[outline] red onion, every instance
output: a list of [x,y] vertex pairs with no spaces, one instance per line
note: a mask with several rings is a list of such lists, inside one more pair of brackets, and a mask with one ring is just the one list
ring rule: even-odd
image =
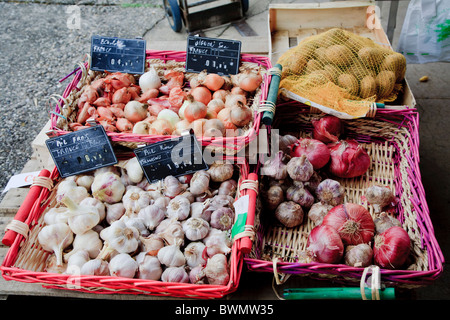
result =
[[388,269],[397,269],[403,266],[410,253],[410,239],[408,234],[402,227],[395,226],[388,229],[375,237],[374,246],[374,262],[381,267]]
[[370,157],[362,146],[356,141],[352,139],[343,140],[329,145],[330,151],[331,161],[329,169],[332,174],[338,177],[345,178],[350,178],[363,175],[370,167]]
[[344,246],[342,241],[339,235],[336,230],[329,226],[325,225],[319,225],[312,229],[308,238],[307,245],[307,250],[312,256],[313,260],[318,262],[325,263],[338,263],[341,259],[343,255],[344,250]]
[[313,135],[314,139],[320,140],[325,143],[336,142],[338,141],[343,129],[342,123],[340,119],[331,115],[327,115],[318,120],[312,120],[312,124],[314,128]]
[[302,155],[306,155],[307,159],[310,161],[313,166],[314,170],[320,169],[325,166],[328,162],[330,158],[330,151],[324,143],[318,140],[314,139],[305,138],[301,138],[294,144],[293,149],[291,153],[291,157],[299,157]]
[[375,227],[374,222],[369,212],[362,206],[358,204],[346,203],[337,206],[330,210],[323,220],[323,225],[328,225],[335,229],[339,234],[342,240],[345,245],[354,245],[362,243],[367,243],[371,241],[374,235]]

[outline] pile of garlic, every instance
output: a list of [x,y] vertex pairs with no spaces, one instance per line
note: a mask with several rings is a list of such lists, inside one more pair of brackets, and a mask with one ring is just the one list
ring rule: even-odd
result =
[[224,163],[213,163],[208,170],[176,178],[171,176],[152,184],[148,182],[136,158],[125,161],[121,161],[115,166],[98,169],[87,174],[69,177],[61,181],[57,187],[56,196],[57,205],[47,211],[44,216],[45,224],[38,234],[38,240],[44,250],[52,252],[46,263],[46,271],[59,273],[89,275],[111,276],[200,284],[227,285],[230,275],[228,256],[231,251],[230,231],[234,222],[234,199],[237,188],[234,165]]

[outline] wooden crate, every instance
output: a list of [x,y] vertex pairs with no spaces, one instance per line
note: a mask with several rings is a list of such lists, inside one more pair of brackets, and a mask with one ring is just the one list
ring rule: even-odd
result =
[[[269,57],[273,65],[275,65],[279,57],[290,48],[294,47],[302,40],[310,36],[315,35],[336,27],[341,28],[371,39],[380,45],[393,50],[386,34],[380,24],[375,23],[380,20],[376,14],[374,1],[339,1],[335,2],[292,4],[271,4],[269,7],[268,24],[269,30]],[[405,84],[403,93],[394,104],[415,108],[416,102],[407,82],[405,78]]]

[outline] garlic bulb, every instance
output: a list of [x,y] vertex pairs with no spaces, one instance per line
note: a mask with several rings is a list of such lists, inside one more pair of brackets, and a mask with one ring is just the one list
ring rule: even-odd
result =
[[75,181],[66,178],[65,180],[61,181],[59,185],[57,187],[56,197],[56,201],[59,202],[66,196],[69,196],[75,203],[79,203],[85,198],[89,197],[89,194],[86,188],[77,185]]
[[228,207],[222,207],[214,211],[211,215],[211,222],[210,220],[211,227],[221,230],[227,230],[231,229],[234,223],[234,216],[235,218],[234,210]]
[[171,199],[171,198],[164,196],[160,196],[159,198],[155,199],[153,204],[159,206],[166,214],[167,209],[167,205],[168,206]]
[[137,157],[130,158],[132,159],[126,160],[123,164],[123,168],[125,169],[128,176],[131,181],[132,182],[136,184],[142,181],[144,177],[144,173],[141,166],[138,161]]
[[312,220],[313,221],[315,226],[322,224],[324,216],[334,207],[332,205],[324,204],[320,202],[317,202],[312,205],[308,212],[308,218]]
[[109,266],[108,262],[105,261],[100,259],[94,259],[86,262],[81,268],[81,274],[84,275],[104,276],[108,276],[110,275]]
[[152,256],[148,255],[142,252],[136,256],[136,261],[138,264],[137,278],[141,279],[156,280],[160,280],[163,271],[160,263],[157,257]]
[[122,199],[123,204],[125,208],[127,215],[137,214],[140,210],[146,207],[151,203],[152,199],[147,191],[141,189],[135,186],[130,186],[126,191]]
[[169,267],[178,267],[183,265],[187,262],[180,248],[179,244],[175,244],[173,245],[165,246],[158,251],[157,256],[160,262],[166,266]]
[[373,185],[366,189],[365,196],[368,202],[374,207],[375,213],[382,212],[383,208],[391,204],[395,199],[395,197],[391,190],[386,186]]
[[287,201],[280,204],[277,208],[275,212],[275,216],[279,222],[281,222],[285,227],[291,228],[299,225],[303,223],[304,213],[302,207],[298,204],[292,201]]
[[305,182],[309,180],[313,174],[314,170],[312,165],[306,156],[307,155],[302,155],[299,157],[294,157],[290,159],[286,166],[288,174],[292,180]]
[[202,241],[207,248],[207,252],[208,256],[212,256],[219,253],[228,254],[231,250],[231,240],[225,231],[220,230],[213,228],[211,228],[208,234]]
[[44,216],[44,221],[46,225],[49,225],[57,223],[68,223],[68,216],[64,213],[68,213],[68,208],[64,207],[53,207],[46,212]]
[[68,217],[68,224],[73,233],[77,234],[81,234],[91,229],[98,224],[100,220],[100,216],[97,208],[93,206],[79,205],[75,203],[68,197],[63,197],[62,202],[69,210],[65,213]]
[[218,190],[218,194],[221,195],[228,195],[234,197],[237,190],[237,182],[234,180],[232,178],[221,183]]
[[287,176],[287,168],[285,163],[283,162],[284,154],[281,150],[276,154],[275,154],[273,158],[268,160],[264,162],[264,164],[261,169],[261,174],[269,177],[275,180],[281,180],[286,178]]
[[134,228],[139,231],[140,236],[144,236],[145,237],[149,235],[150,233],[145,224],[144,220],[138,217],[133,217],[123,216],[120,220],[124,222],[127,227]]
[[282,202],[284,201],[284,192],[280,185],[272,185],[270,187],[265,194],[265,202],[267,205],[269,210],[275,210],[278,205]]
[[208,210],[207,210],[209,206],[210,201],[206,200],[208,201],[200,202],[193,202],[191,205],[191,210],[190,208],[191,213],[191,217],[200,218],[201,218],[208,222],[210,221],[210,219],[212,211]]
[[209,187],[210,178],[210,174],[206,171],[198,171],[196,172],[195,172],[190,182],[190,186],[189,190],[192,194],[196,196],[201,195],[208,191]]
[[336,206],[343,203],[345,194],[345,190],[343,186],[337,181],[332,179],[325,179],[319,184],[316,190],[316,196],[322,203],[331,205]]
[[179,196],[177,196],[171,200],[168,205],[167,210],[167,216],[170,218],[174,218],[181,221],[181,220],[185,220],[189,215],[190,211],[190,204],[189,200],[185,197]]
[[62,266],[63,262],[62,255],[62,251],[66,248],[72,243],[73,239],[73,233],[67,224],[63,223],[56,223],[51,225],[45,226],[41,229],[38,235],[38,240],[44,250],[56,253],[55,254],[57,266]]
[[178,179],[172,176],[168,176],[164,179],[163,186],[163,191],[164,195],[168,197],[173,198],[182,193],[187,189],[187,185],[186,184],[182,184]]
[[[101,232],[101,236],[105,241],[107,243],[102,250],[103,254],[106,251],[112,251],[109,249],[104,249],[109,247],[121,253],[131,253],[135,251],[138,247],[139,241],[139,232],[136,228],[132,227],[128,227],[122,220],[119,220],[114,222],[108,227]],[[103,258],[102,253],[98,257]]]
[[111,259],[109,263],[109,269],[111,276],[130,278],[134,277],[138,269],[138,264],[129,254],[125,253],[120,253]]
[[182,223],[182,225],[185,235],[188,240],[194,241],[203,239],[208,234],[209,230],[209,223],[203,219],[201,218],[191,217]]
[[388,229],[394,226],[398,226],[400,227],[402,226],[400,221],[394,217],[389,215],[385,212],[381,212],[374,220],[376,233],[380,234],[387,230]]
[[116,203],[122,200],[122,197],[125,191],[125,187],[118,175],[110,171],[105,171],[94,176],[94,180],[91,187],[93,197],[103,202],[110,203],[108,204]]
[[373,252],[371,246],[365,243],[364,243],[353,246],[347,246],[345,252],[344,261],[345,259],[345,264],[354,267],[360,267],[362,268],[370,266],[372,264]]
[[199,265],[195,267],[191,269],[191,270],[189,273],[189,279],[190,283],[195,284],[205,284],[207,281],[206,276],[204,272],[204,267],[201,265]]
[[93,175],[79,175],[75,177],[75,181],[77,185],[83,187],[88,191],[90,191],[92,183],[93,183],[94,177]]
[[169,267],[164,270],[164,271],[161,276],[161,281],[166,282],[189,283],[189,276],[186,271],[184,267]]
[[97,199],[91,197],[87,197],[80,202],[80,206],[91,206],[97,208],[100,220],[101,221],[103,221],[105,219],[106,215],[106,209],[105,204]]
[[147,229],[151,230],[151,231],[155,229],[159,224],[160,222],[164,220],[166,216],[164,211],[160,206],[153,204],[154,205],[149,205],[141,209],[138,213],[138,218],[142,219]]
[[155,233],[159,235],[165,242],[171,245],[181,242],[181,246],[184,242],[184,231],[180,222],[175,219],[171,218],[162,221],[159,226],[155,229]]
[[287,189],[286,194],[286,198],[288,201],[292,201],[300,205],[305,208],[309,208],[313,205],[314,201],[314,197],[307,189],[302,186],[304,185],[300,183],[296,183]]
[[232,164],[227,163],[223,163],[215,162],[214,163],[210,165],[209,169],[206,171],[209,173],[211,181],[218,182],[223,182],[232,178],[234,172],[234,168]]
[[191,242],[185,247],[184,251],[184,255],[186,259],[186,262],[189,267],[194,268],[200,265],[204,265],[206,262],[206,258],[203,257],[206,248],[205,243],[197,241],[199,242]]
[[164,240],[158,235],[156,234],[151,234],[147,237],[140,237],[141,249],[141,251],[151,256],[156,256],[159,250],[165,246]]
[[110,224],[115,221],[119,220],[125,213],[125,208],[122,202],[117,202],[119,203],[109,204],[105,203],[106,211],[106,220],[108,224]]
[[220,253],[215,255],[208,259],[207,263],[203,271],[205,274],[209,284],[216,285],[226,285],[229,281],[230,277],[228,268],[227,259],[225,255]]
[[100,238],[98,233],[92,230],[89,230],[84,233],[76,235],[73,241],[73,249],[63,257],[67,262],[71,256],[79,251],[87,251],[90,258],[94,258],[98,256],[103,246],[103,242]]
[[66,273],[69,274],[81,274],[81,268],[85,263],[89,261],[89,254],[87,250],[78,250],[72,255],[70,257],[67,262],[67,266]]

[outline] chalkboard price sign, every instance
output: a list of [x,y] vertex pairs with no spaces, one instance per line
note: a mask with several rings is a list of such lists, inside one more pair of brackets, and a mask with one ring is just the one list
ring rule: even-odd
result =
[[93,127],[73,132],[46,140],[46,144],[49,151],[60,174],[63,178],[81,173],[116,164],[118,162],[113,150],[109,139],[104,129],[100,124]]
[[135,74],[143,74],[145,70],[146,41],[141,39],[124,39],[112,37],[105,37],[94,35],[91,39],[91,69],[97,71],[121,72]]
[[169,175],[176,177],[183,175],[190,174],[200,170],[207,170],[208,166],[205,162],[202,156],[202,151],[194,134],[191,132],[188,134],[183,135],[179,138],[154,143],[144,147],[136,148],[134,152],[145,174],[148,181],[152,183],[162,179]]
[[200,72],[206,69],[208,73],[214,73],[224,75],[237,74],[239,70],[241,43],[240,41],[200,37],[196,36],[188,36],[186,59],[186,72]]

